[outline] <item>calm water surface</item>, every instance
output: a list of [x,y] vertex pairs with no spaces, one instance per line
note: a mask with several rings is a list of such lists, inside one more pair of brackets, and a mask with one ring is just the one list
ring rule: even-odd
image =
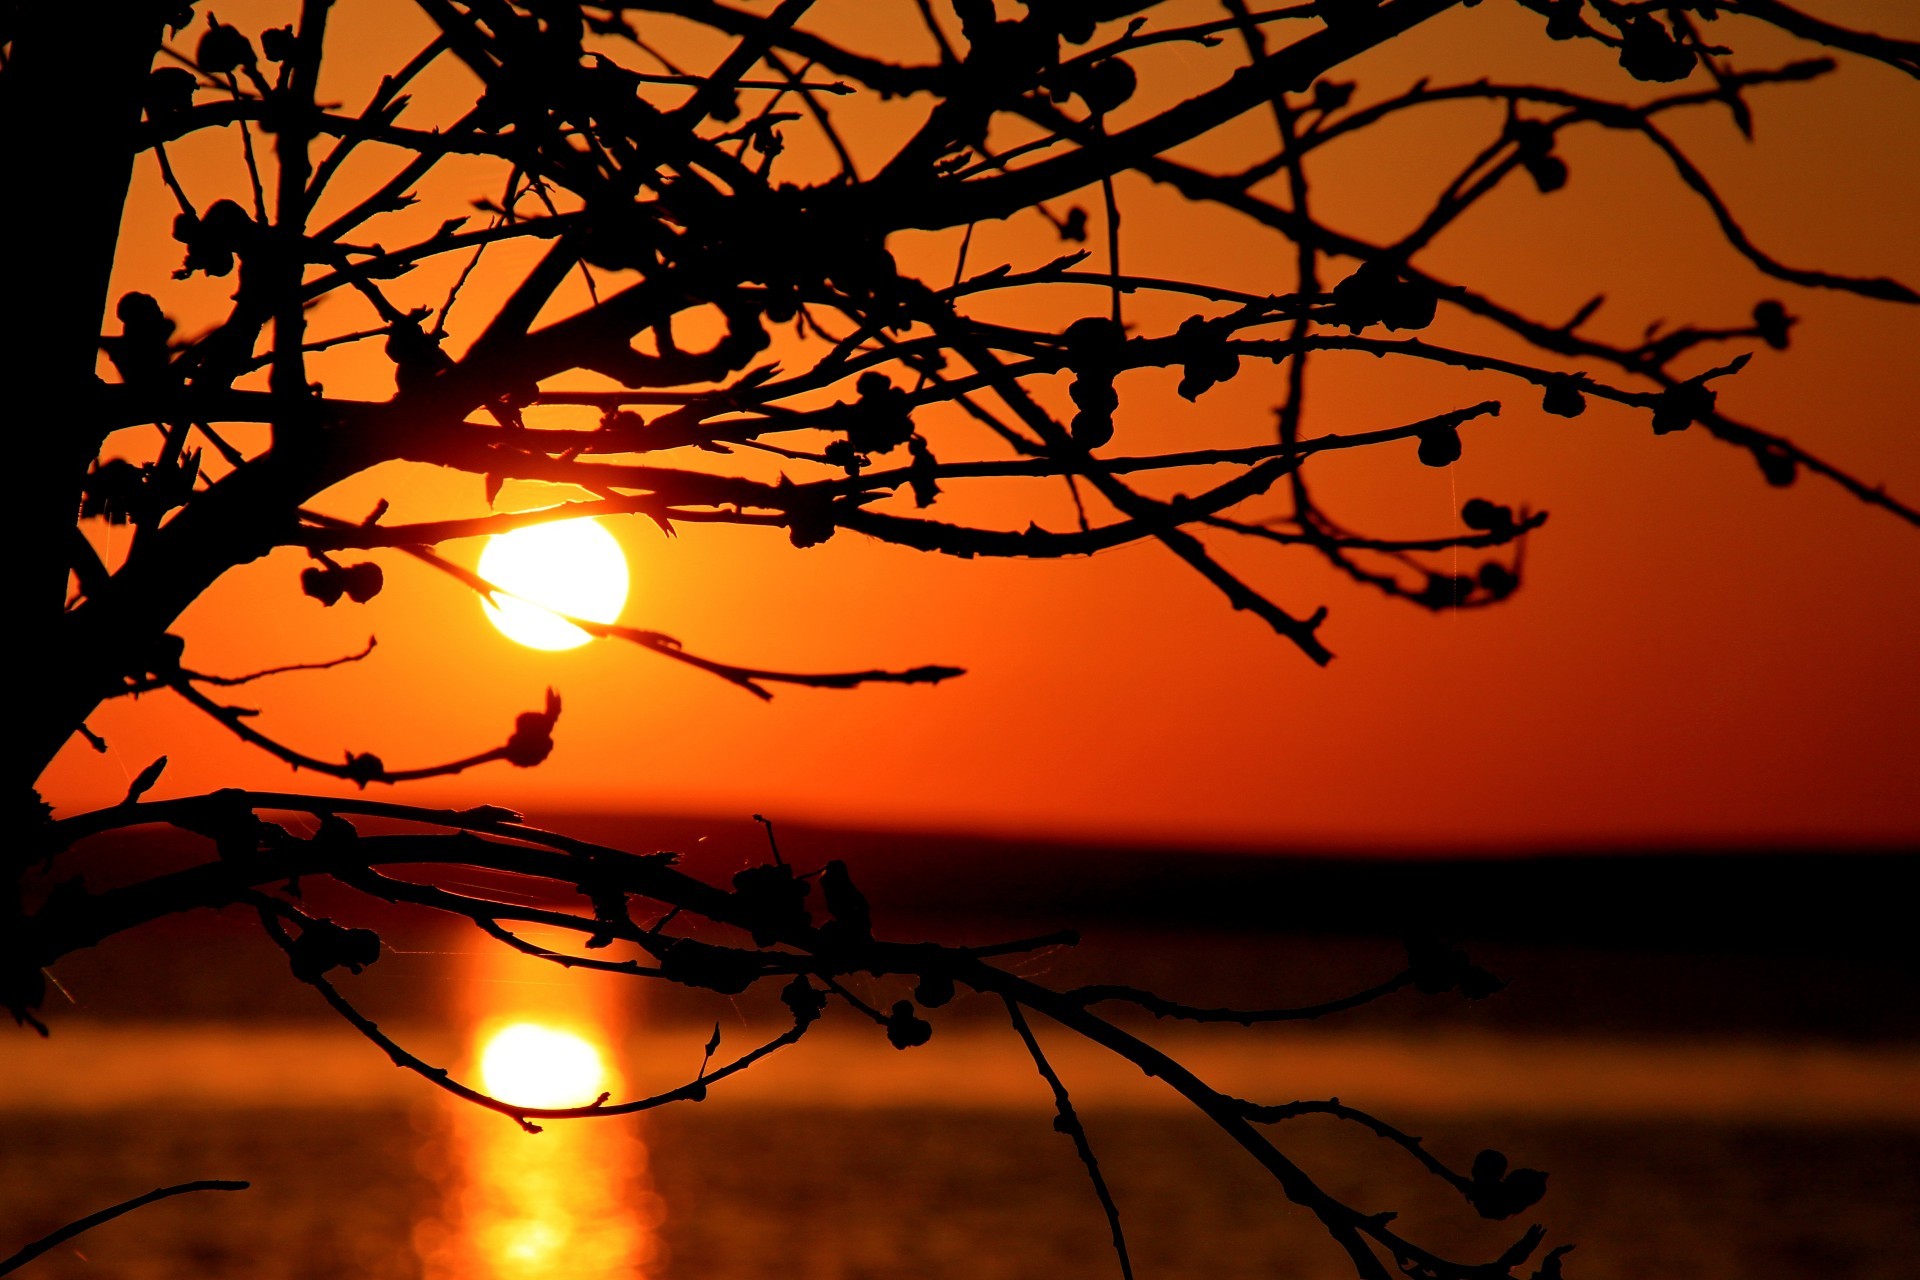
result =
[[[928,1047],[899,1055],[850,1014],[694,1105],[526,1135],[502,1118],[446,1102],[339,1026],[246,1020],[140,1023],[112,1010],[58,1022],[54,1041],[0,1037],[0,1253],[99,1207],[168,1183],[208,1177],[250,1179],[250,1192],[175,1198],[98,1229],[21,1270],[23,1280],[1035,1280],[1117,1276],[1103,1218],[1067,1140],[1053,1131],[1047,1093],[1007,1028],[953,1006]],[[1349,1204],[1400,1211],[1404,1233],[1458,1256],[1491,1258],[1532,1219],[1577,1248],[1566,1262],[1570,1280],[1911,1280],[1920,1273],[1920,1044],[1762,1035],[1530,1034],[1470,1020],[1442,1035],[1408,1022],[1379,1031],[1239,1033],[1167,1047],[1224,1090],[1265,1100],[1338,1095],[1424,1135],[1438,1155],[1463,1168],[1486,1145],[1552,1174],[1546,1202],[1515,1224],[1484,1224],[1397,1150],[1354,1128],[1308,1119],[1275,1132],[1282,1149]],[[1065,1039],[1048,1047],[1075,1094],[1123,1213],[1141,1280],[1344,1280],[1353,1273],[1310,1218],[1289,1206],[1249,1158],[1140,1077]],[[490,954],[457,958],[457,981],[415,977],[392,1024],[432,1058],[471,1078],[493,1031],[524,1020],[572,1030],[601,1046],[616,1095],[646,1094],[690,1078],[712,1023],[645,1011],[588,982],[557,982]],[[723,1060],[753,1044],[753,1010],[723,1003]],[[116,984],[68,972],[82,1001]]]
[[[253,1111],[221,1108],[90,1115],[17,1113],[0,1119],[0,1216],[13,1236],[30,1236],[103,1201],[180,1176],[245,1177],[256,1185],[241,1196],[184,1197],[119,1220],[22,1270],[27,1280],[115,1276],[135,1280],[262,1280],[603,1277],[799,1280],[908,1276],[983,1279],[1115,1275],[1099,1212],[1066,1143],[1038,1115],[929,1109],[854,1111],[709,1104],[631,1124],[579,1126],[537,1137],[435,1108]],[[1920,1134],[1911,1129],[1776,1128],[1454,1119],[1419,1126],[1442,1151],[1469,1153],[1487,1139],[1552,1171],[1552,1192],[1537,1213],[1558,1239],[1578,1241],[1568,1274],[1593,1280],[1702,1280],[1805,1277],[1911,1280],[1920,1251]],[[1127,1222],[1141,1276],[1339,1278],[1342,1266],[1308,1220],[1285,1205],[1248,1162],[1182,1116],[1107,1111],[1088,1118]],[[1447,1245],[1497,1248],[1498,1231],[1465,1217],[1384,1150],[1320,1128],[1292,1133],[1289,1149],[1330,1186],[1364,1204],[1402,1208],[1403,1224]]]

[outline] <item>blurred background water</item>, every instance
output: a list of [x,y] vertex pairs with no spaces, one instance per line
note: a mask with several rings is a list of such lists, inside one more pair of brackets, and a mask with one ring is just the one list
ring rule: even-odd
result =
[[[504,1248],[467,1275],[729,1277],[1109,1277],[1117,1274],[1099,1210],[1067,1145],[1042,1116],[960,1108],[836,1112],[758,1105],[680,1110],[637,1127],[648,1153],[644,1178],[608,1187],[609,1171],[590,1162],[562,1183],[546,1224],[556,1251]],[[126,1217],[23,1269],[26,1277],[420,1277],[449,1242],[444,1216],[444,1119],[393,1108],[346,1112],[225,1110],[7,1118],[7,1219],[16,1235],[169,1177],[208,1171],[254,1179],[243,1209],[233,1197],[182,1198]],[[1443,1149],[1467,1153],[1489,1139],[1552,1170],[1551,1195],[1533,1215],[1578,1248],[1565,1261],[1577,1277],[1852,1277],[1909,1280],[1920,1248],[1912,1188],[1920,1184],[1920,1139],[1911,1128],[1773,1126],[1411,1117]],[[1093,1121],[1141,1276],[1338,1277],[1343,1265],[1311,1223],[1191,1121],[1153,1112],[1112,1112]],[[1395,1204],[1437,1241],[1493,1245],[1495,1233],[1405,1179],[1388,1153],[1304,1130],[1288,1144],[1305,1165],[1368,1205]],[[632,1250],[610,1271],[565,1261],[583,1188],[620,1191]],[[543,1141],[501,1130],[529,1152]]]
[[[1395,903],[1417,904],[1512,984],[1484,1003],[1405,994],[1327,1023],[1247,1032],[1125,1020],[1224,1090],[1263,1101],[1339,1096],[1420,1135],[1456,1168],[1487,1146],[1551,1174],[1546,1200],[1511,1223],[1485,1223],[1393,1146],[1329,1119],[1299,1119],[1272,1131],[1283,1150],[1337,1195],[1366,1210],[1398,1209],[1403,1233],[1459,1256],[1491,1257],[1531,1222],[1545,1223],[1576,1280],[1910,1280],[1920,1257],[1920,1011],[1892,885],[1911,865],[1646,862],[1584,872],[1579,865],[1214,862],[1102,851],[1097,874],[1058,851],[951,876],[932,849],[916,874],[882,867],[868,879],[884,934],[978,939],[1072,919],[1087,924],[1086,944],[1017,960],[1022,970],[1063,985],[1099,974],[1185,998],[1261,1003],[1318,1000],[1396,970]],[[1052,1130],[1048,1093],[993,1002],[963,1000],[934,1014],[933,1042],[903,1054],[860,1018],[838,1009],[809,1038],[694,1104],[526,1135],[505,1119],[450,1102],[325,1015],[240,912],[164,924],[62,964],[53,1038],[0,1036],[0,1253],[91,1210],[166,1183],[209,1177],[250,1179],[247,1193],[179,1197],[95,1230],[22,1269],[27,1279],[461,1280],[1023,1278],[1118,1275],[1101,1212],[1068,1140]],[[373,912],[389,953],[349,989],[406,1042],[470,1078],[502,1028],[533,1024],[588,1043],[616,1095],[644,1094],[691,1079],[717,1021],[723,1062],[782,1026],[769,998],[714,999],[564,973],[433,922]],[[1352,1272],[1324,1235],[1243,1153],[1138,1071],[1041,1024],[1042,1041],[1075,1096],[1123,1215],[1139,1276],[1335,1280]],[[969,902],[966,887],[1024,877],[997,905]],[[1851,885],[1852,916],[1836,920],[1831,885]],[[714,879],[746,853],[707,849]],[[1340,923],[1354,899],[1374,904],[1365,919]],[[855,989],[874,1002],[895,994],[876,981]],[[815,841],[798,832],[789,854],[803,860]]]
[[[245,1199],[210,1196],[166,1202],[96,1231],[28,1268],[26,1276],[212,1277],[463,1276],[976,1277],[1108,1276],[1115,1273],[1098,1209],[1069,1148],[1038,1110],[964,1105],[850,1110],[759,1102],[679,1108],[644,1122],[567,1127],[531,1138],[504,1124],[427,1108],[256,1109],[215,1106],[6,1116],[6,1219],[15,1235],[31,1235],[97,1203],[179,1177],[212,1174],[253,1180]],[[1552,1171],[1550,1197],[1526,1219],[1550,1223],[1556,1240],[1577,1242],[1569,1274],[1592,1277],[1910,1277],[1920,1249],[1920,1134],[1910,1125],[1799,1125],[1400,1114],[1441,1151],[1464,1159],[1486,1141]],[[1087,1116],[1143,1275],[1334,1277],[1343,1266],[1312,1223],[1201,1123],[1166,1111],[1092,1108]],[[1285,1149],[1328,1185],[1367,1208],[1394,1206],[1420,1238],[1458,1248],[1497,1249],[1499,1230],[1475,1221],[1381,1146],[1313,1125],[1286,1135]]]

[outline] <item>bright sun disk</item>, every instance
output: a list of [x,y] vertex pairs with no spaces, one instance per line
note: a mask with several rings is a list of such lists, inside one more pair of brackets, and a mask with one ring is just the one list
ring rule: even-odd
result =
[[592,1103],[607,1086],[607,1070],[600,1051],[586,1039],[574,1033],[534,1023],[520,1021],[497,1030],[487,1040],[480,1056],[480,1074],[484,1090],[496,1099],[523,1106],[549,1108],[580,1106]]
[[593,638],[585,631],[557,615],[564,614],[593,622],[612,623],[618,618],[628,593],[628,569],[620,544],[595,519],[585,517],[522,527],[490,538],[476,567],[480,576],[504,591],[482,605],[489,619],[504,635],[526,646],[548,650],[572,649]]

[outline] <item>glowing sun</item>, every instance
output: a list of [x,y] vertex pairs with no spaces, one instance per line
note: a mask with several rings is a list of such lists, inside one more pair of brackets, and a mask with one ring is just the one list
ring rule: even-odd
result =
[[600,1051],[593,1044],[577,1034],[529,1022],[519,1022],[503,1027],[488,1037],[480,1056],[480,1076],[485,1091],[493,1097],[521,1106],[555,1108],[589,1105],[608,1087],[608,1073]]
[[628,592],[628,571],[624,553],[612,535],[591,517],[527,526],[490,538],[476,566],[480,576],[509,593],[482,602],[487,616],[502,633],[521,644],[544,650],[567,650],[583,644],[593,637],[558,614],[564,614],[594,622],[612,623],[618,618]]

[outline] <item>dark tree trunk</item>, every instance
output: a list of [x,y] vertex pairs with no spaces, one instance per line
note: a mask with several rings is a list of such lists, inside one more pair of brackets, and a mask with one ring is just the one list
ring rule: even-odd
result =
[[0,374],[14,491],[7,505],[16,529],[15,638],[27,650],[11,700],[20,774],[7,782],[11,806],[76,729],[62,686],[78,667],[62,649],[70,533],[86,470],[100,447],[104,429],[94,410],[95,364],[114,255],[135,154],[133,143],[145,80],[161,42],[165,7],[149,1],[111,4],[35,3],[14,7],[11,57],[0,79],[0,235],[6,257],[0,273]]

